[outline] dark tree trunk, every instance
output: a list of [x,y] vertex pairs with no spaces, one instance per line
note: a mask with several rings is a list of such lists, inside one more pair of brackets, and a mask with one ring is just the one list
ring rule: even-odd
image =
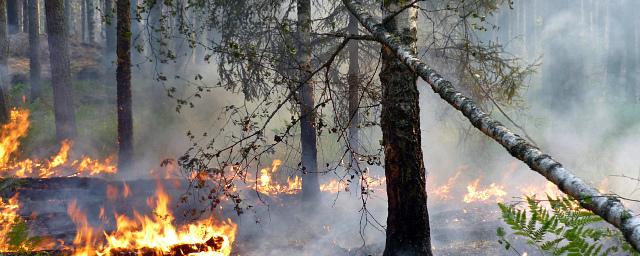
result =
[[133,129],[132,106],[131,79],[131,55],[130,51],[131,41],[131,17],[130,0],[116,0],[117,8],[117,68],[116,72],[117,88],[118,144],[119,145],[118,164],[119,171],[128,172],[132,163],[133,155]]
[[139,18],[138,7],[138,0],[131,0],[131,21],[132,43],[131,48],[135,50],[132,51],[132,59],[133,63],[139,63],[142,58],[141,54],[138,51],[136,45],[136,40],[132,40],[142,36],[143,35],[139,32],[141,31],[139,20],[140,16]]
[[86,10],[87,30],[87,35],[88,35],[87,39],[89,44],[91,44],[95,43],[95,13],[95,9],[94,0],[86,0]]
[[[417,77],[414,72],[399,60],[390,49],[383,47],[382,52],[382,68],[380,75],[383,90],[382,95],[381,127],[383,134],[383,141],[385,161],[385,173],[387,181],[388,211],[386,237],[385,256],[398,255],[431,255],[430,231],[427,204],[426,183],[426,175],[421,146],[421,134],[419,100],[419,93],[417,87]],[[398,15],[386,25],[388,31],[400,36],[405,47],[409,49],[415,54],[417,37],[416,28],[417,11],[413,8],[409,8]],[[385,6],[391,14],[403,6],[400,0],[394,1],[385,1]]]
[[[349,63],[347,80],[348,86],[348,112],[349,116],[348,143],[351,151],[350,158],[350,166],[359,173],[357,169],[357,157],[356,153],[358,153],[360,148],[359,135],[359,130],[358,126],[360,121],[360,118],[358,110],[360,97],[359,98],[360,75],[359,76],[360,68],[359,63],[358,44],[358,40],[351,41],[348,49],[349,59]],[[349,33],[354,35],[358,34],[358,25],[359,23],[355,17],[351,15],[349,18],[348,28]],[[351,182],[355,184],[357,182]]]
[[88,35],[87,34],[87,14],[86,1],[84,0],[80,0],[81,6],[81,27],[80,25],[81,32],[80,34],[82,38],[82,42],[87,42]]
[[104,56],[108,65],[110,64],[115,52],[116,48],[116,18],[113,12],[113,0],[104,0],[104,5],[103,10],[105,18],[106,23],[105,24],[105,56]]
[[4,93],[5,89],[8,88],[9,77],[8,76],[8,64],[9,46],[7,26],[7,14],[6,9],[7,5],[5,0],[0,0],[0,123],[5,123],[9,120],[6,102],[5,100]]
[[19,8],[20,4],[18,0],[7,0],[6,10],[8,29],[9,34],[13,34],[18,33],[20,29],[19,24]]
[[29,29],[29,24],[28,5],[28,0],[22,0],[22,30],[24,33],[28,33]]
[[45,6],[48,40],[50,51],[51,80],[53,89],[56,130],[56,138],[60,141],[70,138],[74,138],[77,134],[74,109],[73,104],[73,96],[71,82],[70,64],[68,42],[67,28],[64,13],[64,0],[45,0]]
[[312,201],[318,198],[320,192],[319,188],[317,156],[317,137],[315,123],[316,116],[314,106],[314,86],[312,81],[306,81],[311,75],[311,57],[312,52],[310,39],[311,25],[311,0],[297,0],[297,8],[298,52],[297,61],[300,71],[299,79],[303,83],[300,87],[299,94],[300,105],[301,151],[301,160],[303,172],[302,185],[302,196],[305,201]]
[[28,5],[29,29],[29,47],[30,69],[30,75],[31,97],[30,97],[32,102],[41,96],[41,77],[40,54],[39,20],[39,0],[24,0],[28,1]]

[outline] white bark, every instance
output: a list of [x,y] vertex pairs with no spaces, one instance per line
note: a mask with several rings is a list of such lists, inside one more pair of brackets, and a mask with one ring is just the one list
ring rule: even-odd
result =
[[559,187],[566,194],[579,200],[582,206],[598,215],[622,231],[627,241],[637,250],[640,249],[640,217],[630,210],[626,209],[617,197],[604,195],[568,170],[559,163],[507,128],[484,112],[470,99],[454,88],[452,84],[401,46],[397,37],[388,33],[377,19],[368,14],[357,0],[342,0],[348,9],[360,22],[379,42],[392,49],[400,59],[430,85],[434,92],[438,93],[442,99],[463,113],[475,127],[499,143],[513,156],[524,162],[533,170],[539,173]]

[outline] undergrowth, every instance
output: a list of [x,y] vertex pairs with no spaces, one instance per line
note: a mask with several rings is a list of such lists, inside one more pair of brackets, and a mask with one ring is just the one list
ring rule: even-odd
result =
[[498,204],[502,213],[503,220],[510,228],[512,232],[508,235],[506,230],[500,226],[497,230],[498,242],[503,245],[506,250],[512,250],[519,254],[521,253],[514,246],[514,239],[523,239],[541,253],[547,255],[640,255],[632,246],[625,241],[620,231],[607,224],[601,217],[581,208],[576,200],[566,197],[553,198],[547,195],[547,200],[540,200],[530,197],[526,197],[526,206],[522,207],[518,204]]

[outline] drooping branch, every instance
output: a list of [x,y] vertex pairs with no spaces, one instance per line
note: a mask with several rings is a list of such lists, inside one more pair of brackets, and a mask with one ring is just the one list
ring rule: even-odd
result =
[[400,59],[430,85],[434,92],[463,114],[479,130],[499,143],[513,156],[525,163],[533,170],[537,172],[556,185],[566,194],[579,200],[582,206],[598,215],[622,231],[626,239],[636,250],[640,250],[640,218],[632,211],[625,208],[618,198],[601,194],[598,190],[589,185],[549,156],[516,134],[481,110],[472,100],[462,94],[448,81],[401,46],[400,39],[387,32],[377,19],[368,14],[363,6],[356,0],[342,0],[346,7],[374,37],[379,42],[393,50],[399,59]]

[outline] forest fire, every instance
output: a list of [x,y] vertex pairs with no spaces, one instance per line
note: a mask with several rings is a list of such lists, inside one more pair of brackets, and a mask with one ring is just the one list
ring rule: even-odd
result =
[[117,172],[114,162],[114,158],[110,157],[102,161],[94,159],[84,156],[76,160],[71,160],[70,155],[73,141],[69,140],[63,141],[57,154],[48,159],[32,159],[18,160],[14,158],[18,155],[18,150],[20,146],[20,139],[26,137],[29,127],[29,111],[25,109],[13,109],[10,113],[10,122],[2,126],[0,133],[2,137],[0,140],[0,174],[5,176],[22,177],[36,177],[43,178],[67,176],[92,176],[100,174],[112,174]]
[[[78,210],[74,201],[68,206],[68,213],[76,223],[77,232],[73,244],[74,255],[78,256],[91,255],[114,255],[127,254],[150,255],[199,255],[226,256],[231,254],[231,246],[234,242],[237,225],[230,220],[222,222],[217,222],[212,218],[198,221],[179,226],[175,226],[175,217],[169,209],[169,198],[160,185],[156,191],[156,199],[148,198],[155,207],[152,216],[146,216],[134,211],[134,219],[123,215],[116,214],[116,231],[109,233],[105,232],[98,228],[91,228],[84,213]],[[102,244],[97,236],[103,232],[106,243]]]
[[0,199],[0,251],[8,251],[15,248],[10,248],[9,243],[9,232],[11,231],[12,227],[19,219],[18,211],[19,209],[18,194],[17,194],[7,200]]
[[463,200],[466,203],[470,203],[478,201],[485,201],[491,198],[495,198],[496,201],[503,201],[503,197],[507,195],[507,191],[504,191],[504,186],[500,185],[496,185],[495,183],[491,183],[489,187],[484,189],[478,189],[480,180],[479,178],[472,182],[466,187],[468,192],[464,197]]
[[277,173],[279,168],[282,164],[282,160],[276,159],[272,163],[271,168],[264,168],[260,170],[260,175],[256,181],[255,190],[262,193],[267,195],[290,194],[297,194],[301,190],[302,186],[302,181],[298,176],[294,176],[293,179],[291,177],[287,177],[287,184],[280,184],[273,181],[272,176]]

